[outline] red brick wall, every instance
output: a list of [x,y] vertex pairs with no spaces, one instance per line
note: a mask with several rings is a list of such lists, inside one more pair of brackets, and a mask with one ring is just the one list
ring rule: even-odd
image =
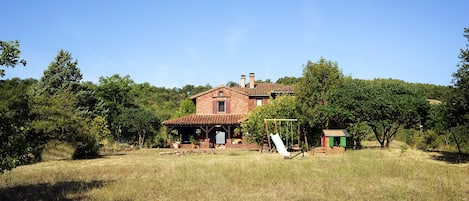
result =
[[[230,108],[229,111],[230,114],[241,114],[249,112],[248,102],[249,98],[245,95],[241,93],[237,92],[224,88],[219,88],[208,93],[200,96],[196,98],[196,114],[213,114],[214,101],[221,101],[230,102],[229,105]],[[223,92],[223,97],[218,93]],[[255,99],[254,102],[255,105]]]
[[266,105],[270,103],[270,99],[267,97],[253,97],[248,100],[248,105],[249,111],[250,111],[256,108],[257,106],[257,99],[262,99],[262,105]]

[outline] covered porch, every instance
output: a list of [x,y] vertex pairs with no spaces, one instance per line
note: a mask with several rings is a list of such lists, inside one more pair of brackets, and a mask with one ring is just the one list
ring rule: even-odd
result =
[[179,142],[179,147],[184,148],[192,148],[196,143],[201,148],[251,148],[255,147],[255,144],[250,144],[244,135],[240,126],[241,122],[245,119],[243,114],[227,114],[201,115],[193,114],[190,115],[168,120],[162,123],[166,126],[167,144],[171,146],[172,143]]

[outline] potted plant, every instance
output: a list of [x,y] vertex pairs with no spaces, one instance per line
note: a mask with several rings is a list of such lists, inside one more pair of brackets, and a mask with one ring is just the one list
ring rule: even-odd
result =
[[195,149],[199,147],[200,145],[198,140],[192,135],[191,135],[189,139],[189,140],[191,143],[193,148]]
[[233,135],[232,144],[240,144],[242,142],[241,137],[241,129],[238,127],[234,129]]
[[234,131],[233,137],[237,138],[241,137],[240,136],[241,131],[240,128],[235,128]]

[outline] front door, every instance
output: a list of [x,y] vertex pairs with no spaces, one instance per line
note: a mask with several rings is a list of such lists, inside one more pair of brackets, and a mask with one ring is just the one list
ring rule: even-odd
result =
[[221,131],[216,131],[216,144],[226,144],[226,140],[225,137],[226,139],[225,135],[226,136],[225,132]]

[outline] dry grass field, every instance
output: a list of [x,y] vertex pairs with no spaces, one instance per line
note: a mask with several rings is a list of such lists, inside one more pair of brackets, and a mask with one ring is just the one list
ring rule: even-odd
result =
[[440,200],[469,200],[469,163],[455,164],[437,160],[436,153],[428,153],[410,149],[403,152],[397,147],[389,150],[367,149],[355,151],[348,151],[343,155],[332,156],[316,155],[306,155],[289,161],[276,154],[244,150],[216,150],[203,153],[190,153],[190,150],[185,150],[186,154],[178,155],[159,155],[160,152],[176,151],[167,149],[147,149],[107,154],[98,159],[73,161],[67,160],[45,162],[19,167],[0,176],[0,200]]

